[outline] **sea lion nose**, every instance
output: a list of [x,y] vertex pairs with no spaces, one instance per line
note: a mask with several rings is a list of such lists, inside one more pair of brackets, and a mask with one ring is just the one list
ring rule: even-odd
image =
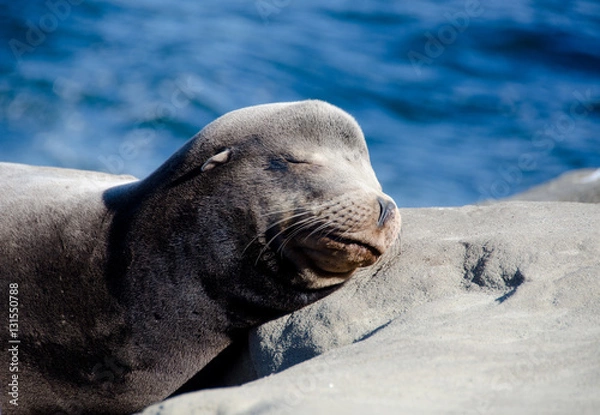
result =
[[383,227],[391,216],[393,215],[396,209],[396,205],[392,199],[386,198],[380,196],[376,198],[380,207],[380,212],[377,224],[378,227]]

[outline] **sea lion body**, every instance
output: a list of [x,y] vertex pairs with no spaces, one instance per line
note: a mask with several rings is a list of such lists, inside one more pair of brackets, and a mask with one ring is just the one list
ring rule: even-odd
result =
[[[252,107],[228,113],[207,126],[146,179],[72,170],[0,164],[0,265],[3,291],[17,286],[18,331],[1,333],[3,345],[18,339],[18,408],[24,413],[131,413],[168,396],[209,362],[235,338],[253,326],[298,309],[338,289],[357,268],[373,264],[395,239],[401,223],[394,203],[383,193],[371,168],[364,139],[356,122],[344,112],[319,100]],[[2,385],[9,384],[13,373],[0,372]],[[10,396],[2,394],[2,408],[11,408]],[[7,307],[2,307],[1,319],[8,322]],[[3,353],[5,368],[13,357]]]

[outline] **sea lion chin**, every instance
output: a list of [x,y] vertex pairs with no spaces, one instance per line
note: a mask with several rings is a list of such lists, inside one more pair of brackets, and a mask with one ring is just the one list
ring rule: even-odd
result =
[[[234,111],[210,123],[145,180],[98,173],[0,163],[0,264],[2,283],[18,284],[20,306],[28,314],[18,334],[27,346],[21,351],[24,394],[19,406],[33,413],[131,413],[170,395],[236,339],[252,327],[316,301],[340,287],[359,268],[374,265],[395,240],[400,228],[400,215],[392,199],[383,193],[371,167],[365,140],[357,122],[341,109],[320,101],[261,105]],[[7,331],[2,331],[0,340],[8,344]],[[0,317],[8,321],[5,308]],[[8,407],[4,396],[0,405]]]

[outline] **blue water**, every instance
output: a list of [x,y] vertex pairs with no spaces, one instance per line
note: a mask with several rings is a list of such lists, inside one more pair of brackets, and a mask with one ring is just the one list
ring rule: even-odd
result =
[[276,0],[200,1],[108,1],[52,0],[33,2],[0,2],[0,160],[98,170],[144,177],[203,126],[226,111],[267,102],[320,98],[343,108],[359,121],[367,138],[374,168],[385,190],[402,206],[444,206],[474,203],[486,198],[507,196],[575,168],[600,167],[600,1],[547,1],[478,0],[437,2]]

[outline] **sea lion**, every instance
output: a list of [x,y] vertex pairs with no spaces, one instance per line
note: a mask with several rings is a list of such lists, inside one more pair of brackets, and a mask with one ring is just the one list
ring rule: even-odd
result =
[[[131,413],[168,396],[208,363],[236,337],[255,326],[316,301],[343,285],[357,268],[373,265],[397,237],[401,220],[395,204],[382,190],[370,165],[365,139],[356,121],[340,109],[319,100],[254,106],[228,113],[205,127],[145,180],[99,173],[0,163],[0,264],[4,302],[12,291],[13,311],[2,305],[2,321],[16,320],[16,330],[2,332],[2,345],[17,346],[16,358],[3,352],[4,368],[16,361],[16,371],[0,370],[4,389],[16,374],[18,408],[27,413]],[[11,396],[2,392],[2,408],[11,408]]]

